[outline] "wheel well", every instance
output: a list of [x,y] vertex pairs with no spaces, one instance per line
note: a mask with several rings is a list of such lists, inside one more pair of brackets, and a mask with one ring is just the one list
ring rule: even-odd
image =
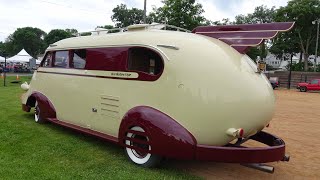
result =
[[27,101],[26,104],[26,105],[30,107],[34,107],[36,102],[36,98],[34,96],[30,96]]
[[191,133],[171,117],[160,111],[151,107],[145,106],[138,106],[129,110],[123,118],[119,128],[119,132],[118,136],[120,145],[125,146],[124,141],[126,135],[129,129],[130,129],[134,126],[139,126],[145,130],[144,134],[150,138],[150,145],[152,146],[151,153],[161,156],[168,157],[184,159],[193,159],[194,156],[195,146],[197,144],[196,140]]

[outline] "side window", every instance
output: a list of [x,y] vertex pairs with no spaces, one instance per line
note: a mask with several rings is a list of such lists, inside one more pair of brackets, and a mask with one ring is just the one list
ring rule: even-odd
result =
[[86,50],[84,49],[80,49],[71,51],[72,53],[72,55],[73,59],[71,63],[71,67],[75,68],[76,69],[84,69],[86,65]]
[[318,80],[312,80],[310,84],[318,84]]
[[41,67],[50,67],[50,66],[52,59],[52,55],[53,53],[52,52],[48,52],[42,62],[40,66]]
[[126,63],[128,48],[126,47],[113,47],[111,48],[91,48],[86,50],[86,64],[85,69],[90,70],[113,71],[124,71],[126,66],[125,63]]
[[56,51],[54,61],[54,67],[65,68],[69,67],[68,66],[69,60],[69,55],[68,51]]
[[157,75],[161,73],[163,69],[163,63],[162,59],[159,54],[149,49],[145,48],[132,48],[128,50],[130,51],[129,52],[128,65],[127,63],[128,70],[135,71],[143,72],[148,74],[151,75]]

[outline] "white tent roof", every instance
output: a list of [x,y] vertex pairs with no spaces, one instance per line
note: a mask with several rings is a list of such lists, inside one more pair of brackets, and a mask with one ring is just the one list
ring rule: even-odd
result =
[[0,57],[0,62],[4,62],[5,60],[5,58],[1,56]]
[[23,48],[18,54],[8,59],[7,60],[11,62],[19,62],[21,63],[26,62],[30,62],[28,61],[32,58],[34,58],[28,54]]

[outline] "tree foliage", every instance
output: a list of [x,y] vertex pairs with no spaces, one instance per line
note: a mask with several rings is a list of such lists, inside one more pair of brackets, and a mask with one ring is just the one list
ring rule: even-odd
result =
[[113,14],[111,17],[112,20],[115,24],[115,26],[120,28],[122,27],[126,27],[133,24],[138,24],[143,23],[143,14],[144,14],[143,10],[135,8],[130,9],[129,10],[125,4],[120,4],[112,10]]
[[97,28],[111,29],[112,29],[116,28],[112,25],[105,25],[103,26],[97,26]]
[[224,18],[220,21],[215,21],[211,22],[211,24],[216,25],[231,25],[236,23],[234,21],[230,21],[230,19],[228,18]]
[[5,56],[6,49],[5,45],[7,45],[1,41],[0,42],[0,56]]
[[316,26],[312,25],[312,21],[320,18],[320,0],[292,0],[284,7],[280,7],[277,12],[275,18],[276,21],[295,21],[295,27],[292,31],[288,36],[282,38],[281,41],[291,41],[290,46],[283,48],[286,49],[292,49],[292,51],[298,51],[294,49],[299,48],[298,52],[299,51],[304,54],[304,70],[308,72],[308,59],[310,52],[311,47],[311,43],[315,40],[316,36]]
[[25,27],[23,28],[18,28],[15,32],[8,36],[8,37],[4,43],[0,41],[0,55],[4,56],[3,55],[3,52],[6,52],[8,56],[12,56],[17,54],[20,50],[24,48],[31,56],[35,57],[40,54],[44,53],[45,49],[51,44],[56,42],[57,41],[74,36],[78,31],[75,29],[68,29],[64,30],[60,29],[56,29],[52,30],[47,34],[42,30],[38,28],[29,27]]
[[195,0],[163,0],[162,3],[164,4],[163,6],[158,8],[154,8],[152,12],[149,14],[148,19],[149,22],[156,22],[168,24],[187,29],[191,30],[198,26],[203,25],[209,25],[210,21],[205,18],[202,14],[204,11],[201,4],[195,2]]
[[24,48],[31,56],[35,57],[42,52],[43,52],[46,47],[44,40],[45,35],[46,36],[45,32],[38,28],[29,27],[25,27],[23,28],[19,28],[12,34],[6,39],[5,46],[5,50],[8,54],[10,56],[17,54],[20,50]]
[[270,23],[274,21],[274,16],[276,11],[275,7],[269,8],[266,6],[262,5],[255,8],[253,13],[252,14],[250,13],[246,15],[237,15],[235,18],[235,24],[257,24],[266,23]]
[[69,38],[73,36],[72,33],[72,32],[76,32],[75,31],[67,30],[58,29],[54,29],[50,31],[47,36],[45,36],[44,40],[47,46],[56,42],[63,39]]
[[[268,8],[267,6],[262,5],[255,8],[253,13],[250,13],[246,15],[237,15],[235,18],[235,22],[231,23],[232,24],[253,24],[270,23],[274,21],[274,16],[276,12],[276,11],[275,7]],[[264,59],[267,55],[267,42],[263,42],[259,47],[252,47],[247,54],[254,60],[259,56]]]
[[298,38],[293,31],[289,31],[289,32],[282,33],[278,35],[275,39],[272,40],[272,45],[269,50],[271,53],[277,56],[277,58],[281,58],[283,55],[284,54],[292,54],[299,53],[300,51]]
[[74,29],[66,29],[64,30],[72,35],[74,35],[78,34],[78,30]]

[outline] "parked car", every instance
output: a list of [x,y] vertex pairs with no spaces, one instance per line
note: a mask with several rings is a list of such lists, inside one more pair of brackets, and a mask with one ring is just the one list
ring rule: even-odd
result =
[[320,89],[320,79],[314,79],[309,82],[304,82],[298,83],[297,88],[298,89],[302,92],[313,91],[319,91]]
[[[49,46],[39,68],[34,72],[30,85],[25,83],[20,87],[27,91],[22,97],[22,107],[24,111],[30,112],[31,107],[35,108],[34,120],[38,123],[49,122],[70,128],[108,140],[124,147],[127,157],[136,164],[146,167],[154,166],[164,158],[172,158],[188,160],[194,159],[198,160],[235,163],[261,163],[279,161],[288,161],[285,151],[285,144],[282,139],[261,130],[271,122],[275,107],[275,97],[267,78],[245,52],[252,45],[252,41],[225,40],[230,43],[230,46],[216,38],[217,35],[225,37],[239,36],[234,30],[248,31],[249,34],[258,29],[273,30],[269,37],[274,37],[280,31],[292,29],[293,23],[276,23],[270,24],[198,27],[193,33],[154,29],[152,25],[143,24],[130,26],[123,32],[92,36],[76,37],[62,40]],[[240,145],[250,139],[266,144],[265,147],[252,147],[244,148]],[[220,32],[212,38],[208,32]],[[233,139],[238,142],[232,144]],[[240,42],[239,46],[233,44]],[[250,34],[256,36],[260,34]]]
[[270,84],[271,84],[273,89],[278,88],[280,85],[279,78],[277,77],[271,77],[269,78]]

